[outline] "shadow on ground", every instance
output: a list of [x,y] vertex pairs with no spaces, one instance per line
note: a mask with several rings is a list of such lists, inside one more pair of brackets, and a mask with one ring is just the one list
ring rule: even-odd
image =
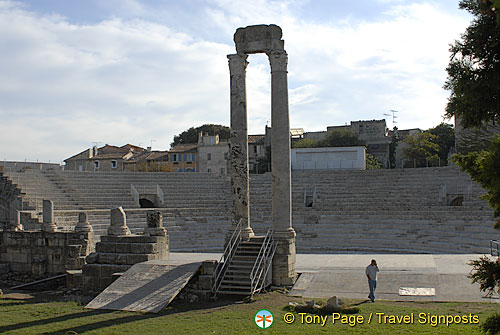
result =
[[[156,314],[150,313],[128,312],[105,310],[86,310],[84,309],[80,312],[68,314],[37,320],[17,323],[4,326],[0,326],[0,333],[5,333],[10,331],[39,326],[43,326],[71,320],[77,320],[81,318],[87,318],[101,315],[116,314],[116,317],[107,318],[106,320],[94,320],[90,323],[86,322],[82,325],[61,329],[41,330],[47,334],[57,334],[80,333],[98,330],[102,328],[124,324],[142,320],[191,311],[217,308],[233,304],[244,303],[240,300],[228,297],[222,297],[215,301],[204,301],[193,303],[182,301],[174,301],[160,312]],[[4,302],[0,304],[0,308],[7,307],[21,307],[24,305],[47,302],[47,300],[36,296],[31,299],[24,300],[2,299]]]

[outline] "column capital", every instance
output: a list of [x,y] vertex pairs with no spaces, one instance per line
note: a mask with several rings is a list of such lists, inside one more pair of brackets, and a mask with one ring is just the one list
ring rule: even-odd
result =
[[269,53],[267,53],[269,59],[271,70],[271,72],[287,72],[288,54],[284,51],[273,51]]
[[241,69],[245,70],[248,64],[247,60],[248,56],[247,54],[243,54],[239,53],[240,54],[231,54],[227,55],[230,72],[237,71],[235,70]]

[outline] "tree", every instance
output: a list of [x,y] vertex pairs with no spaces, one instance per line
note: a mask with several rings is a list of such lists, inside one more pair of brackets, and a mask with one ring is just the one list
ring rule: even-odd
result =
[[446,164],[450,150],[455,144],[455,135],[454,130],[452,125],[444,122],[433,128],[428,129],[427,132],[435,136],[435,137],[432,141],[438,145],[439,147],[438,151],[438,155],[442,162]]
[[317,141],[307,138],[303,138],[296,141],[292,141],[291,144],[292,148],[312,148],[317,146]]
[[200,132],[207,133],[211,136],[218,134],[220,139],[230,139],[230,128],[226,126],[222,125],[210,124],[206,124],[195,128],[192,127],[178,135],[174,136],[173,142],[171,143],[171,147],[181,144],[192,144],[198,142],[198,136]]
[[[492,141],[488,151],[484,150],[480,152],[472,152],[466,155],[454,155],[454,161],[469,174],[473,180],[477,182],[488,191],[483,197],[484,199],[488,200],[489,205],[493,208],[495,217],[500,217],[500,136]],[[496,223],[495,228],[500,228],[500,218]]]
[[353,130],[349,129],[339,129],[328,133],[327,137],[324,140],[318,141],[317,146],[320,147],[334,147],[355,146],[364,146],[365,142],[356,135]]
[[415,164],[416,167],[423,167],[429,165],[437,165],[439,147],[435,142],[436,136],[428,132],[423,132],[416,135],[415,137],[411,136],[408,136],[402,141],[408,145],[403,149],[403,154],[407,162],[411,164]]
[[366,169],[369,170],[376,169],[380,169],[382,168],[382,164],[372,155],[368,153],[367,152],[365,156],[366,164]]
[[460,8],[469,11],[475,17],[463,35],[461,41],[457,40],[450,48],[451,55],[449,64],[447,68],[448,78],[443,88],[452,91],[446,109],[446,117],[450,118],[454,116],[460,118],[462,124],[465,128],[478,127],[491,121],[495,122],[499,121],[500,113],[500,18],[500,0],[462,0],[459,4]]

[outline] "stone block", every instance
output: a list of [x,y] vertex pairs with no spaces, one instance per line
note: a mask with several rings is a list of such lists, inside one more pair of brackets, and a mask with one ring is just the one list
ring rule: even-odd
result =
[[70,245],[66,248],[67,253],[66,253],[68,257],[72,258],[76,258],[80,256],[82,247],[81,245]]
[[116,264],[124,265],[129,264],[128,261],[128,254],[118,254],[116,258]]
[[66,273],[66,284],[68,288],[77,288],[81,287],[83,283],[82,280],[82,270],[67,270]]
[[89,264],[93,264],[97,262],[97,260],[98,254],[96,253],[92,253],[86,257],[85,261]]
[[12,254],[12,261],[18,263],[28,263],[28,255],[29,254],[16,252]]
[[199,289],[202,290],[210,290],[212,289],[213,281],[213,276],[211,275],[200,275],[199,278]]
[[201,270],[203,275],[213,275],[215,267],[216,267],[217,263],[217,261],[213,260],[209,260],[207,261],[203,261],[202,264]]
[[0,264],[0,274],[8,273],[10,272],[10,268],[9,264]]
[[143,262],[154,259],[153,258],[152,255],[144,254],[128,254],[127,257],[127,264],[133,265],[134,264]]
[[116,262],[117,254],[111,253],[98,253],[98,255],[97,262],[100,264],[116,264]]
[[100,242],[96,243],[96,252],[108,253],[112,253],[116,252],[116,243],[103,242]]
[[82,272],[83,276],[90,277],[94,277],[96,278],[101,276],[101,269],[100,264],[85,264],[82,268]]
[[131,253],[131,244],[129,243],[116,243],[115,246],[115,252],[118,253]]

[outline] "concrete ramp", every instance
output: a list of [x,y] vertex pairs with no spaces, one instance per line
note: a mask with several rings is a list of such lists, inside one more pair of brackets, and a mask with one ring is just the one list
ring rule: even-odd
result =
[[135,311],[157,313],[170,303],[200,268],[202,262],[195,262],[178,265],[179,264],[162,264],[159,262],[145,262],[134,265],[89,303],[85,308],[96,309],[105,309],[114,310]]

